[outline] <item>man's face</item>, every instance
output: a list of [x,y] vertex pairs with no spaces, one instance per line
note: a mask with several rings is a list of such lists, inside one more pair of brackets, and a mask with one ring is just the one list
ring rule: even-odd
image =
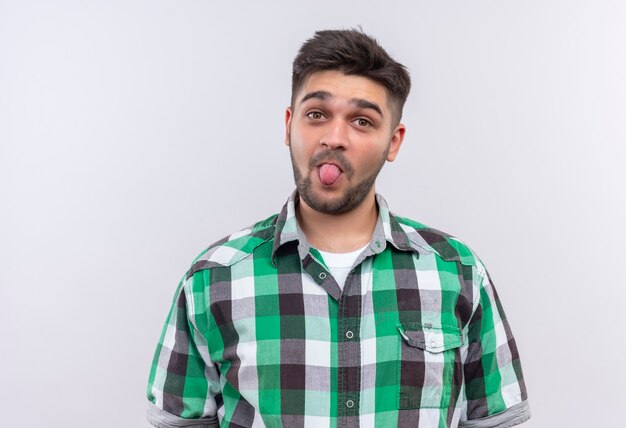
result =
[[388,96],[383,86],[365,77],[344,74],[339,71],[323,71],[312,74],[295,97],[293,106],[286,110],[286,144],[289,146],[296,185],[301,198],[308,206],[321,213],[336,214],[347,212],[359,206],[368,195],[373,196],[375,180],[384,163],[395,159],[404,137],[405,127],[401,124],[394,124]]

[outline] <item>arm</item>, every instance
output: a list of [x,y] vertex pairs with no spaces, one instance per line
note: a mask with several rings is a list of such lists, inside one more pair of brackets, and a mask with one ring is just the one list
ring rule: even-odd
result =
[[153,425],[160,428],[179,427],[218,427],[217,409],[221,399],[219,376],[217,369],[210,359],[206,340],[197,327],[198,323],[206,315],[204,310],[194,311],[193,288],[200,289],[204,288],[204,280],[194,288],[194,276],[199,275],[196,280],[205,279],[209,273],[205,271],[181,281],[176,294],[155,353],[149,378],[147,396],[150,402],[147,413],[148,421]]
[[478,276],[480,283],[474,305],[473,315],[467,327],[468,350],[464,363],[464,406],[459,427],[474,428],[509,427],[523,423],[531,417],[527,401],[527,394],[517,346],[493,283],[484,267],[479,262],[478,269]]

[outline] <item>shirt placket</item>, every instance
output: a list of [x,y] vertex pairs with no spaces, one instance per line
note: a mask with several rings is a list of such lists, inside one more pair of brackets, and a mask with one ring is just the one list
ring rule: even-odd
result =
[[337,327],[337,401],[337,427],[359,427],[359,411],[361,376],[360,326],[361,308],[361,298],[359,277],[356,273],[360,270],[360,266],[352,269],[347,277],[343,293],[341,291],[335,280],[325,267],[321,264],[309,253],[303,261],[303,268],[319,286],[338,302]]
[[361,378],[361,353],[360,338],[361,298],[359,277],[356,273],[359,267],[351,269],[346,281],[343,293],[339,301],[338,322],[338,427],[359,427],[359,413]]

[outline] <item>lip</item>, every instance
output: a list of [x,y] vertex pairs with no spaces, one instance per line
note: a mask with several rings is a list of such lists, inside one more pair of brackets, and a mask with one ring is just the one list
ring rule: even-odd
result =
[[316,166],[316,168],[320,169],[322,165],[327,164],[336,166],[340,171],[342,174],[344,171],[344,170],[341,166],[341,165],[335,162],[331,161],[320,161]]

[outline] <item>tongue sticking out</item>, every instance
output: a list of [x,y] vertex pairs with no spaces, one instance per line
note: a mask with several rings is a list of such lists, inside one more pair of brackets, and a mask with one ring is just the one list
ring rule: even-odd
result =
[[341,173],[341,172],[337,166],[332,164],[323,164],[319,169],[319,174],[321,182],[325,185],[332,185],[337,179]]

